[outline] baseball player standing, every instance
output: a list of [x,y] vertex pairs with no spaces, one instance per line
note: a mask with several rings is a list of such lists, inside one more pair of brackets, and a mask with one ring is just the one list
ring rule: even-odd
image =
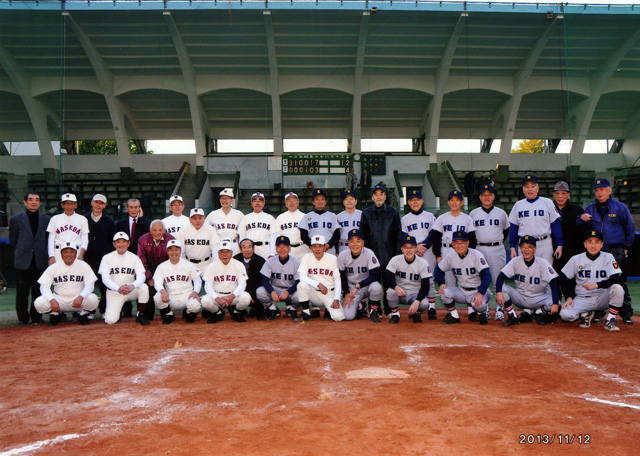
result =
[[300,221],[299,226],[302,241],[306,244],[310,246],[311,238],[317,235],[322,236],[328,241],[326,247],[328,253],[336,255],[340,236],[340,227],[336,215],[325,210],[327,203],[327,195],[325,190],[321,189],[316,189],[313,193],[312,203],[314,206],[314,211],[306,214]]
[[298,272],[300,279],[297,289],[299,302],[302,309],[301,320],[307,321],[311,320],[310,304],[318,307],[325,306],[325,319],[331,318],[335,321],[341,321],[345,319],[344,311],[340,304],[341,290],[341,282],[336,255],[326,254],[327,247],[325,237],[318,235],[314,235],[311,240],[311,252],[303,257]]
[[61,196],[61,206],[64,211],[64,213],[53,216],[49,221],[47,232],[49,233],[48,242],[49,266],[60,259],[60,253],[58,247],[64,243],[73,243],[79,246],[79,250],[77,254],[77,259],[82,260],[88,246],[89,229],[87,219],[83,216],[74,212],[78,205],[76,196],[71,193],[66,193]]
[[426,260],[416,255],[417,243],[413,236],[405,235],[402,240],[401,250],[403,254],[395,256],[391,259],[384,273],[384,280],[387,287],[386,297],[391,311],[389,323],[394,324],[399,322],[400,316],[398,307],[400,303],[410,304],[408,313],[415,323],[422,323],[421,313],[428,309],[427,295],[430,288],[431,270]]
[[238,240],[238,232],[239,226],[244,216],[242,212],[232,207],[234,200],[234,192],[230,189],[223,189],[219,195],[220,208],[211,212],[205,220],[205,224],[211,225],[215,229],[220,240],[229,239],[234,243],[233,248],[233,255],[239,254]]
[[214,314],[206,323],[215,323],[223,319],[225,309],[231,308],[231,318],[238,322],[246,322],[242,314],[251,302],[251,296],[245,292],[247,279],[245,267],[238,261],[232,258],[232,242],[224,239],[220,244],[217,260],[210,264],[203,274],[206,294],[202,299],[202,307]]
[[195,208],[190,211],[190,225],[180,230],[177,234],[176,239],[182,247],[182,256],[195,265],[201,273],[211,264],[216,253],[217,244],[219,243],[219,239],[213,227],[204,223],[205,219],[203,208]]
[[381,320],[378,311],[381,303],[383,292],[380,282],[380,264],[372,250],[364,247],[364,237],[359,229],[354,228],[348,232],[348,250],[342,250],[338,256],[337,263],[341,276],[341,286],[344,293],[343,308],[346,321],[367,316],[366,306],[362,306],[363,299],[368,298],[371,309],[370,320],[378,324]]
[[569,260],[561,272],[568,280],[561,282],[564,288],[563,293],[567,297],[560,313],[560,318],[566,322],[573,322],[581,318],[582,322],[581,327],[586,328],[590,326],[594,311],[604,311],[609,310],[604,327],[605,331],[621,331],[616,322],[616,318],[622,308],[624,297],[624,290],[620,284],[621,276],[621,270],[612,254],[602,251],[604,245],[602,232],[591,230],[585,233],[585,244],[586,252],[576,255]]
[[[491,274],[488,264],[482,254],[477,250],[469,248],[469,237],[466,231],[457,231],[452,234],[452,245],[455,252],[444,257],[437,265],[434,274],[435,280],[440,283],[439,292],[443,303],[449,312],[442,321],[447,324],[461,323],[455,304],[462,303],[468,306],[468,319],[473,322],[479,321],[482,326],[488,323],[486,312],[491,293],[488,289],[491,284]],[[447,286],[444,274],[451,270],[457,282],[457,286]]]
[[[516,248],[520,234],[536,237],[537,245],[537,255],[552,264],[554,258],[559,259],[562,255],[562,246],[563,242],[560,218],[551,199],[538,196],[539,188],[537,176],[529,173],[523,179],[523,191],[526,198],[515,203],[509,215],[510,229],[510,238],[511,258],[515,258],[517,254]],[[553,251],[553,240],[558,247]]]
[[[508,319],[501,325],[506,327],[532,321],[532,312],[535,311],[535,320],[540,325],[546,325],[547,314],[556,315],[559,310],[559,299],[558,274],[546,260],[535,255],[536,249],[536,241],[534,237],[526,235],[520,238],[520,247],[521,255],[510,260],[501,271],[496,281],[496,301],[499,306],[506,308]],[[521,313],[521,319],[517,317],[513,307],[514,303],[518,307],[524,309]],[[515,288],[503,284],[506,279],[514,278]]]
[[174,238],[181,229],[187,227],[190,223],[189,218],[182,214],[185,207],[182,196],[174,195],[169,198],[169,208],[172,214],[166,218],[162,219],[166,232],[174,236]]
[[[436,258],[433,252],[433,246],[427,249],[426,246],[427,240],[436,220],[435,216],[431,213],[423,210],[424,199],[420,190],[411,190],[408,195],[408,204],[410,208],[410,212],[402,217],[401,222],[403,232],[415,238],[417,243],[416,255],[426,260],[432,271],[436,264]],[[428,311],[428,320],[437,320],[437,315],[435,307],[435,289],[433,281],[430,281],[430,287],[428,295],[429,308]]]
[[348,238],[351,231],[355,229],[359,229],[361,221],[362,211],[357,208],[357,198],[355,190],[348,190],[343,193],[343,205],[345,209],[337,215],[337,219],[340,229],[339,250],[340,252],[349,250],[348,245]]
[[289,238],[291,249],[291,255],[299,261],[305,255],[310,252],[309,247],[303,243],[300,236],[299,222],[305,215],[298,209],[299,205],[299,199],[297,194],[290,192],[285,197],[285,205],[288,209],[276,218],[274,234],[270,242],[274,248],[271,252],[272,257],[276,255],[276,249],[275,242],[276,238],[283,236]]
[[153,276],[153,281],[156,292],[154,299],[155,305],[159,309],[164,324],[169,324],[176,320],[173,311],[182,311],[186,308],[185,323],[194,323],[201,306],[199,294],[202,284],[200,273],[195,265],[181,257],[181,247],[177,240],[169,240],[167,244],[167,252],[169,259],[158,266]]
[[40,314],[49,313],[49,326],[57,326],[61,312],[80,312],[78,320],[81,325],[90,325],[88,315],[98,307],[99,299],[93,292],[95,282],[97,278],[89,265],[81,260],[77,259],[77,255],[80,248],[72,242],[65,242],[57,246],[62,260],[54,263],[45,270],[39,280],[41,295],[35,300],[34,305]]
[[301,262],[290,254],[291,250],[289,237],[283,236],[279,236],[275,239],[276,253],[278,255],[270,257],[263,265],[260,272],[262,280],[262,286],[258,288],[256,294],[259,301],[263,305],[266,310],[268,320],[274,320],[280,316],[280,312],[274,303],[284,302],[286,306],[286,316],[293,319],[297,318],[297,311],[299,304],[297,293],[297,286],[299,282],[298,269]]
[[251,198],[251,205],[254,211],[244,216],[241,221],[238,230],[238,234],[241,239],[247,238],[253,240],[256,253],[266,259],[270,256],[270,242],[272,237],[276,232],[276,222],[273,216],[264,212],[265,198],[261,192],[255,192]]
[[149,291],[145,281],[145,268],[139,257],[128,250],[130,242],[127,234],[123,232],[117,232],[113,238],[114,251],[103,257],[98,270],[107,289],[106,310],[104,315],[105,323],[114,324],[120,320],[121,312],[124,302],[138,300],[138,309],[135,321],[144,326],[149,325],[149,321],[144,318],[145,305],[149,300]]
[[[485,184],[479,190],[479,198],[482,205],[470,212],[469,216],[473,220],[476,237],[477,245],[476,249],[481,252],[484,257],[489,264],[494,287],[495,290],[496,281],[501,271],[504,267],[506,263],[506,254],[504,245],[504,241],[508,236],[510,227],[507,215],[505,211],[493,205],[495,198],[495,190],[491,184]],[[497,303],[495,314],[495,320],[504,320],[504,309],[502,305]]]

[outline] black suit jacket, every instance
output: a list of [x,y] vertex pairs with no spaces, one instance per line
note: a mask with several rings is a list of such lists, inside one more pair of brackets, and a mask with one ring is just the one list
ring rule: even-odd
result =
[[259,255],[255,254],[253,256],[249,262],[248,267],[245,265],[242,253],[240,253],[234,256],[234,258],[243,264],[247,270],[248,279],[245,291],[250,294],[253,300],[257,302],[256,292],[259,287],[262,286],[262,278],[260,271],[265,263],[265,259]]
[[[137,255],[138,240],[145,234],[149,233],[150,225],[150,220],[145,217],[138,217],[136,225],[135,238],[130,240],[130,245],[128,250]],[[119,220],[116,224],[116,232],[124,231],[130,237],[129,220],[129,215],[123,220]]]
[[33,235],[26,211],[15,215],[10,220],[10,242],[14,249],[14,268],[24,270],[28,270],[34,257],[37,269],[45,269],[48,264],[48,238],[47,227],[49,223],[50,217],[40,212],[39,214],[37,234]]

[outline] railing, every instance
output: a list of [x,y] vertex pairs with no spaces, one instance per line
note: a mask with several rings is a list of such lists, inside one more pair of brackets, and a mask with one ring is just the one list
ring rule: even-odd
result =
[[443,163],[449,175],[451,180],[455,185],[456,189],[462,192],[465,197],[469,197],[465,193],[459,179],[458,178],[451,164],[447,159]]
[[400,180],[399,173],[397,170],[394,170],[393,175],[394,173],[394,178],[396,185],[397,191],[400,198],[403,198],[404,196],[404,192],[403,192]]

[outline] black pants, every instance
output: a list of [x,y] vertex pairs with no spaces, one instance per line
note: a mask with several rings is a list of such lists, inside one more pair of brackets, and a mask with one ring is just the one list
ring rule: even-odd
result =
[[[38,280],[44,271],[37,268],[33,258],[28,270],[16,269],[16,277],[17,281],[16,294],[16,311],[18,319],[21,323],[25,324],[29,323],[30,318],[33,323],[42,321],[42,315],[38,313],[33,304],[34,300],[40,296],[40,287]],[[31,292],[31,300],[28,299]]]
[[621,271],[621,284],[623,288],[624,292],[623,304],[619,314],[624,315],[633,315],[633,309],[631,306],[631,299],[629,291],[627,284],[627,271],[628,267],[627,256],[626,256],[623,248],[613,248],[608,250],[614,257]]

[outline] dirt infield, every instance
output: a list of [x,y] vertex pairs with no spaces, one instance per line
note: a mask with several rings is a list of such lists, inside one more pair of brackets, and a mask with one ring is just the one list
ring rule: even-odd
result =
[[467,321],[453,327],[442,324],[443,310],[437,322],[411,323],[404,312],[399,325],[375,324],[368,321],[294,323],[289,320],[206,323],[200,318],[191,326],[180,320],[166,327],[157,319],[144,328],[129,319],[111,327],[96,321],[89,328],[67,322],[55,328],[39,327],[0,329],[2,389],[0,395],[0,456],[33,454],[112,455],[414,455],[433,454],[506,455],[516,453],[539,454],[635,454],[640,436],[639,325],[622,327],[621,333],[607,333],[600,324],[586,330],[561,324],[541,328],[533,323],[505,329],[492,320],[485,328]]

